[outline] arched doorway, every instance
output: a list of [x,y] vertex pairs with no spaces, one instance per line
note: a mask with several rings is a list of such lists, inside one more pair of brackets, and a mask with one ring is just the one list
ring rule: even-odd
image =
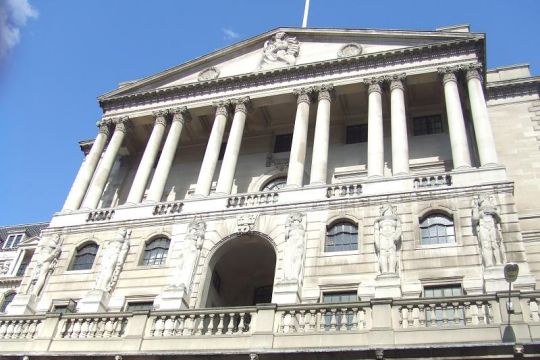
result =
[[260,303],[271,303],[276,261],[276,256],[274,248],[270,242],[261,235],[253,233],[249,233],[236,236],[224,242],[216,251],[210,260],[205,283],[206,296],[201,303],[206,307],[217,307],[248,306]]

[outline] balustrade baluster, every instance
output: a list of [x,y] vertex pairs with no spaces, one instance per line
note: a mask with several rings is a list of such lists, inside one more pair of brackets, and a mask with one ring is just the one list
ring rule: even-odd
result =
[[228,314],[229,320],[227,324],[226,334],[230,335],[233,333],[234,323],[234,313],[230,313]]
[[238,333],[242,333],[245,332],[245,313],[240,313],[239,316]]
[[216,314],[212,313],[207,316],[209,316],[209,320],[207,328],[206,335],[213,335],[215,332],[215,318]]
[[436,304],[429,304],[430,308],[430,315],[431,313],[430,320],[431,320],[430,323],[431,326],[435,326],[437,325],[436,322]]
[[81,325],[80,336],[82,338],[86,338],[88,334],[89,326],[89,319],[84,319]]
[[165,320],[163,336],[172,336],[174,330],[174,326],[175,318],[173,315]]
[[331,314],[330,331],[336,331],[337,329],[337,325],[336,310],[337,309],[333,308],[331,310],[330,308]]
[[485,324],[489,323],[487,322],[486,305],[485,307],[482,301],[476,301],[476,305],[478,309],[478,323],[481,324]]
[[317,311],[318,310],[313,309],[311,310],[309,310],[309,325],[308,330],[311,331],[315,331],[316,329]]
[[225,314],[223,313],[219,313],[219,322],[217,328],[217,333],[219,334],[223,334],[224,324],[224,320]]
[[1,321],[0,324],[0,338],[5,338],[5,337],[7,330],[7,326],[8,326],[6,321]]
[[306,311],[304,310],[299,310],[298,317],[298,332],[305,332],[305,315]]
[[195,331],[194,335],[203,335],[204,325],[205,314],[200,314],[196,317],[194,331]]
[[73,330],[72,337],[75,338],[79,338],[82,324],[83,319],[77,319],[76,321],[75,319],[75,324]]
[[14,330],[13,329],[12,339],[16,339],[20,337],[21,331],[21,323],[19,321],[15,321]]

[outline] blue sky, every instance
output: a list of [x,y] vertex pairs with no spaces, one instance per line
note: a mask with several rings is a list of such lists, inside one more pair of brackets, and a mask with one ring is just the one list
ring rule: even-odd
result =
[[[0,178],[0,225],[47,221],[60,209],[82,160],[77,141],[94,137],[97,133],[95,122],[102,116],[96,97],[116,87],[119,82],[144,77],[244,39],[280,26],[300,26],[305,0],[208,0],[190,1],[156,0],[152,1],[132,0],[0,0],[0,132],[2,140],[0,160],[4,175]],[[487,58],[489,67],[521,63],[531,63],[532,74],[540,73],[540,38],[536,20],[540,12],[540,0],[513,1],[408,1],[312,0],[308,27],[333,27],[432,30],[438,27],[469,22],[473,31],[487,33]]]

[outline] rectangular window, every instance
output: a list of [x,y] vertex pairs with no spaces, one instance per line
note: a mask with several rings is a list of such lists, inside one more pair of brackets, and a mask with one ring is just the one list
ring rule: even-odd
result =
[[142,311],[153,310],[153,301],[140,301],[136,302],[128,302],[125,310],[129,312],[136,311]]
[[[350,310],[339,308],[328,308],[323,316],[324,316],[324,329],[327,331],[340,329],[344,327],[349,330],[353,327],[353,316],[352,309]],[[358,296],[356,291],[344,291],[342,292],[333,292],[323,293],[322,299],[323,303],[339,303],[358,302]]]
[[357,125],[347,126],[346,131],[346,144],[362,143],[367,142],[368,138],[368,125],[366,124],[361,124]]
[[432,115],[416,117],[413,118],[413,133],[415,136],[424,135],[428,135],[442,133],[443,131],[442,118],[440,114],[435,114],[437,115]]
[[10,234],[7,238],[4,244],[3,249],[15,249],[19,244],[22,240],[24,236],[24,234]]
[[19,277],[24,276],[24,274],[29,264],[29,260],[25,259],[20,265],[17,271],[16,276]]
[[[430,307],[426,306],[425,311],[426,326],[431,327],[449,326],[452,325],[465,325],[465,315],[463,305],[454,306],[451,302],[445,301],[441,302],[434,302],[435,307]],[[451,284],[447,285],[424,287],[424,298],[434,298],[458,296],[463,295],[462,287],[457,284]]]
[[286,152],[290,152],[292,143],[292,140],[293,134],[283,134],[279,135],[276,135],[275,138],[274,149],[274,153]]

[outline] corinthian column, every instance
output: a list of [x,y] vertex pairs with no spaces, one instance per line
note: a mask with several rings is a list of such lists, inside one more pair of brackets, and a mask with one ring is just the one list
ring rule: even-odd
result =
[[249,97],[241,99],[237,99],[233,101],[235,107],[234,110],[234,116],[226,147],[225,153],[223,159],[217,184],[216,193],[221,194],[230,194],[232,187],[238,158],[241,145],[243,132],[247,113],[250,106],[250,101]]
[[329,147],[330,117],[330,109],[331,103],[334,93],[333,85],[323,85],[317,89],[318,93],[318,105],[317,109],[312,162],[310,180],[310,184],[326,184],[327,178],[328,151]]
[[153,165],[154,164],[160,147],[165,130],[166,124],[166,119],[167,111],[158,111],[154,113],[155,121],[153,129],[142,157],[134,179],[129,193],[127,199],[126,203],[133,204],[141,202]]
[[405,104],[403,79],[405,79],[405,74],[392,76],[390,83],[391,101],[391,130],[392,152],[392,175],[404,175],[409,173],[409,161],[408,138]]
[[449,130],[453,163],[454,169],[467,168],[471,166],[470,154],[460,98],[456,74],[455,75],[456,68],[443,68],[438,70],[442,76]]
[[227,120],[229,113],[228,109],[230,104],[229,102],[220,102],[215,104],[216,109],[215,118],[204,156],[197,182],[195,193],[196,196],[208,196],[210,192],[213,178],[218,159]]
[[115,129],[104,155],[98,167],[83,204],[83,208],[92,209],[96,208],[102,195],[106,183],[108,179],[121,145],[125,136],[127,123],[129,119],[127,116],[114,120]]
[[486,103],[483,90],[480,73],[478,72],[479,64],[468,68],[466,74],[466,78],[473,121],[481,166],[498,165],[498,160],[497,155]]
[[293,92],[297,97],[297,109],[295,121],[288,170],[287,183],[287,187],[301,187],[303,184],[303,180],[305,161],[309,116],[310,96],[313,90],[312,88],[296,90]]
[[165,186],[174,158],[178,145],[183,127],[186,122],[191,120],[190,114],[185,106],[169,110],[173,115],[172,122],[153,176],[147,196],[146,201],[151,202],[160,202],[162,198]]
[[109,135],[109,121],[102,120],[98,122],[99,132],[95,139],[90,151],[83,161],[83,163],[77,175],[65,202],[62,210],[65,211],[78,210],[80,206],[93,176]]
[[367,156],[368,158],[367,164],[368,168],[368,177],[376,177],[384,175],[384,154],[383,131],[382,100],[382,91],[381,86],[382,78],[373,78],[366,81],[369,85],[368,90],[368,150]]

